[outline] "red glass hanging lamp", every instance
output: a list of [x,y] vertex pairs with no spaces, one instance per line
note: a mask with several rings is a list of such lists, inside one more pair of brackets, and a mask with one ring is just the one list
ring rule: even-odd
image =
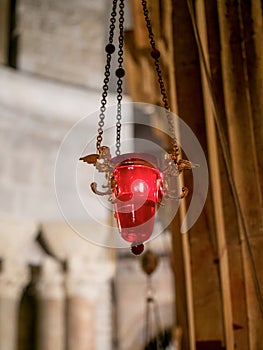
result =
[[[99,172],[103,172],[107,181],[104,191],[100,191],[94,181],[90,186],[94,193],[101,196],[108,196],[114,207],[116,222],[122,238],[131,244],[131,251],[136,255],[141,254],[144,249],[144,242],[150,238],[153,231],[155,214],[164,197],[171,198],[184,198],[189,191],[184,186],[180,195],[178,197],[178,190],[173,190],[169,184],[185,169],[190,169],[194,166],[187,160],[180,159],[180,151],[176,141],[174,129],[173,116],[170,114],[168,100],[160,66],[160,52],[156,47],[146,0],[142,0],[142,7],[149,36],[151,48],[151,54],[153,58],[166,115],[170,130],[171,140],[171,152],[165,154],[164,169],[160,169],[156,158],[152,155],[144,153],[131,153],[121,154],[122,87],[125,74],[123,66],[124,22],[124,0],[113,0],[110,22],[109,37],[108,43],[105,48],[106,54],[106,60],[103,89],[101,103],[98,126],[98,132],[96,145],[97,153],[81,157],[80,160],[94,165]],[[117,13],[117,7],[119,7],[118,16],[118,26],[119,30],[118,41],[118,67],[115,72],[117,79],[116,137],[116,146],[115,157],[111,156],[109,146],[102,146],[104,123],[109,85],[112,57],[115,51],[114,38]]]

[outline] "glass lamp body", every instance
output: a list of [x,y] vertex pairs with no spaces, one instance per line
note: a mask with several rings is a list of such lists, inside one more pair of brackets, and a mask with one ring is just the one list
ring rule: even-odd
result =
[[118,228],[121,235],[124,240],[133,244],[141,244],[150,238],[153,231],[155,214],[158,206],[161,202],[163,195],[163,183],[162,174],[157,167],[147,160],[155,157],[136,153],[113,157],[114,162],[118,162],[113,172],[115,183],[113,193],[115,212]]

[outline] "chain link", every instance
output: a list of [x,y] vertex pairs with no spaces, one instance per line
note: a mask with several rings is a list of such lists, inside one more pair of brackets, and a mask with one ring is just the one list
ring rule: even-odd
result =
[[[122,94],[123,90],[122,88],[123,82],[122,77],[118,77],[117,84],[117,110],[116,121],[117,119],[116,126],[116,149],[115,153],[116,155],[120,155],[121,140],[121,108]],[[119,9],[119,39],[118,37],[119,42],[118,59],[119,69],[123,69],[123,56],[124,34],[124,0],[120,0]]]
[[154,59],[154,63],[158,78],[158,81],[162,98],[163,105],[166,111],[166,115],[169,126],[169,131],[172,138],[172,153],[175,161],[178,158],[180,151],[176,140],[174,122],[172,114],[170,113],[170,109],[169,105],[168,98],[165,86],[163,79],[162,72],[160,67],[160,63],[159,59],[160,55],[159,51],[156,49],[156,45],[155,41],[148,9],[147,0],[142,0],[142,6],[149,38],[150,39],[150,43],[152,50],[152,56]]
[[[103,131],[105,115],[106,110],[107,98],[109,87],[110,70],[111,64],[112,54],[107,52],[105,70],[103,84],[103,91],[101,100],[100,115],[99,113],[98,131],[96,147],[98,151],[100,147],[102,142],[103,136]],[[113,3],[111,15],[110,19],[109,36],[108,42],[112,45],[113,43],[115,26],[116,22],[116,17],[117,13],[116,11],[118,0],[113,0]]]
[[[147,0],[142,0],[143,10],[151,46],[153,55],[152,55],[155,61],[154,63],[158,78],[158,81],[162,98],[163,105],[166,111],[166,116],[168,121],[172,142],[173,154],[175,161],[179,154],[179,148],[176,141],[173,117],[170,112],[169,104],[159,60],[160,53],[156,48],[156,46],[147,4]],[[99,118],[98,127],[97,144],[96,142],[97,151],[100,148],[103,137],[103,131],[109,86],[110,70],[113,50],[112,52],[107,51],[104,77],[103,84],[103,88]],[[121,139],[121,107],[123,88],[123,76],[118,76],[117,83],[117,103],[116,126],[116,155],[120,155]],[[124,0],[120,0],[119,7],[119,35],[118,39],[119,43],[118,58],[119,69],[122,69],[123,65],[124,26]],[[118,0],[113,0],[112,12],[111,12],[108,43],[114,48],[113,43],[116,20]]]

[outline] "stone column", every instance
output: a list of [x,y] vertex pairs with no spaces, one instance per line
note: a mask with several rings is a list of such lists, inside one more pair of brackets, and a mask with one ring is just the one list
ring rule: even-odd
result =
[[36,287],[38,294],[37,327],[37,350],[65,350],[65,304],[64,281],[63,274],[61,270],[61,266],[51,258],[47,258],[43,263],[39,281],[38,282]]
[[0,275],[0,350],[17,350],[18,317],[18,312],[19,304],[23,289],[29,280],[29,275],[27,267],[15,261],[8,260],[4,260],[2,267],[2,271]]
[[69,269],[67,279],[68,305],[67,340],[67,350],[98,350],[102,349],[107,350],[111,350],[111,314],[110,281],[113,271],[110,261],[106,263],[86,261],[82,258],[76,257],[72,257],[69,263]]
[[93,306],[90,300],[82,296],[75,295],[68,298],[68,325],[67,329],[68,339],[68,350],[84,350],[88,349],[91,350],[95,349],[94,344],[95,344],[94,325],[94,313]]
[[97,350],[101,349],[108,350],[112,350],[112,314],[111,310],[112,306],[111,291],[111,287],[109,277],[111,276],[102,276],[101,275],[102,279],[99,283],[98,288],[99,292],[97,296],[96,311],[95,328],[96,336],[95,349]]

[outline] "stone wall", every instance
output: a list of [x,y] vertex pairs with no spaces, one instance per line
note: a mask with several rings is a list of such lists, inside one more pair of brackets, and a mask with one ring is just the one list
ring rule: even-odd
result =
[[[62,220],[56,202],[54,184],[54,166],[59,147],[65,135],[76,122],[91,111],[95,111],[100,97],[99,93],[87,93],[83,90],[65,86],[25,75],[1,68],[0,87],[1,85],[0,108],[1,119],[0,121],[2,169],[0,178],[1,194],[0,208],[2,215],[33,218],[45,220]],[[86,132],[92,137],[92,127],[90,132]],[[96,123],[94,119],[94,128],[96,131]]]
[[[19,0],[17,9],[19,41],[18,70],[0,66],[0,258],[3,262],[0,278],[1,287],[0,304],[5,306],[0,311],[0,350],[16,350],[19,303],[25,289],[30,282],[30,265],[41,269],[36,284],[36,299],[39,316],[37,323],[37,349],[73,349],[110,350],[112,346],[112,312],[111,285],[115,272],[115,261],[112,251],[92,244],[82,239],[66,224],[58,206],[54,184],[54,170],[59,147],[64,137],[76,122],[87,116],[85,127],[81,132],[88,142],[93,139],[94,143],[89,145],[90,153],[95,152],[95,134],[97,130],[97,111],[99,107],[104,64],[103,48],[106,40],[105,25],[109,0],[50,1]],[[136,285],[140,292],[137,297],[143,305],[143,288],[141,272],[137,277],[137,261],[132,259],[127,263],[132,270],[133,289],[129,283],[123,290],[127,277],[126,258],[119,257],[117,287],[119,296],[115,305],[125,331],[133,318],[131,311],[137,309],[137,300],[125,300],[126,291],[133,292]],[[72,200],[75,190],[69,185],[67,168],[65,163],[65,177],[61,183],[71,217],[83,222],[88,231],[98,236],[110,234],[110,229],[79,213]],[[89,188],[89,168],[84,164],[80,179],[80,185],[87,194],[85,200],[100,218],[107,220],[108,212],[100,205],[94,205]],[[173,303],[173,291],[171,287],[171,270],[163,280],[167,288],[163,296],[159,293],[161,303]],[[11,313],[12,327],[6,332],[5,324],[7,312]],[[126,336],[120,333],[125,343],[133,342],[137,332]],[[110,131],[105,138],[106,144],[115,144]],[[108,105],[116,104],[116,96],[109,94]],[[46,246],[41,246],[38,241],[40,232]],[[132,135],[131,127],[124,135],[124,139]],[[74,158],[77,165],[80,153],[76,152]],[[163,267],[158,276],[158,284],[162,278]],[[65,157],[66,163],[71,159],[72,153]],[[137,316],[142,317],[142,309]],[[112,120],[106,126],[112,126]],[[126,96],[124,102],[130,101]],[[66,333],[65,324],[69,327]]]
[[92,1],[94,0],[61,1],[43,0],[45,1],[22,0],[19,2],[18,13],[19,49],[18,66],[21,70],[37,74],[69,83],[79,84],[93,89],[100,88],[102,81],[102,75],[104,63],[103,56],[103,50],[106,39],[104,25],[107,21],[107,13],[105,10],[110,3],[106,0]]
[[[114,273],[114,260],[111,259],[109,250],[97,247],[83,240],[66,224],[58,206],[54,184],[54,169],[59,148],[62,140],[75,123],[98,110],[101,96],[100,86],[102,81],[104,55],[100,54],[105,38],[102,18],[105,13],[105,1],[71,3],[59,2],[31,2],[21,1],[18,8],[20,39],[20,44],[18,70],[13,70],[0,66],[0,155],[2,159],[0,175],[0,257],[3,262],[0,277],[1,282],[0,315],[0,350],[16,350],[18,345],[18,320],[19,304],[24,290],[30,281],[30,265],[41,267],[41,272],[36,287],[37,310],[40,317],[36,320],[37,328],[37,349],[71,348],[111,349],[111,279]],[[87,142],[94,138],[97,127],[97,117],[88,118],[84,131]],[[64,181],[64,189],[72,216],[79,215],[71,200],[74,190]],[[43,235],[50,236],[48,254],[36,241],[41,225]],[[66,335],[64,327],[75,319],[77,323]],[[90,196],[89,182],[84,175],[82,183]],[[11,326],[6,333],[6,313],[10,313]],[[86,216],[83,220],[90,231],[94,229]],[[19,266],[27,276],[16,277]],[[109,94],[109,105],[115,104],[115,98]],[[63,271],[61,261],[67,264],[67,272]],[[104,217],[106,212],[102,209],[97,211]],[[95,152],[95,142],[89,150]],[[46,224],[56,223],[53,229]],[[85,166],[85,171],[88,177],[89,169]],[[74,27],[72,16],[77,20]],[[76,264],[76,254],[78,259],[82,262]],[[58,252],[55,243],[59,241]],[[98,288],[101,294],[97,299]],[[87,326],[90,330],[87,337]],[[67,308],[68,316],[64,316]],[[84,321],[89,320],[89,326]]]

